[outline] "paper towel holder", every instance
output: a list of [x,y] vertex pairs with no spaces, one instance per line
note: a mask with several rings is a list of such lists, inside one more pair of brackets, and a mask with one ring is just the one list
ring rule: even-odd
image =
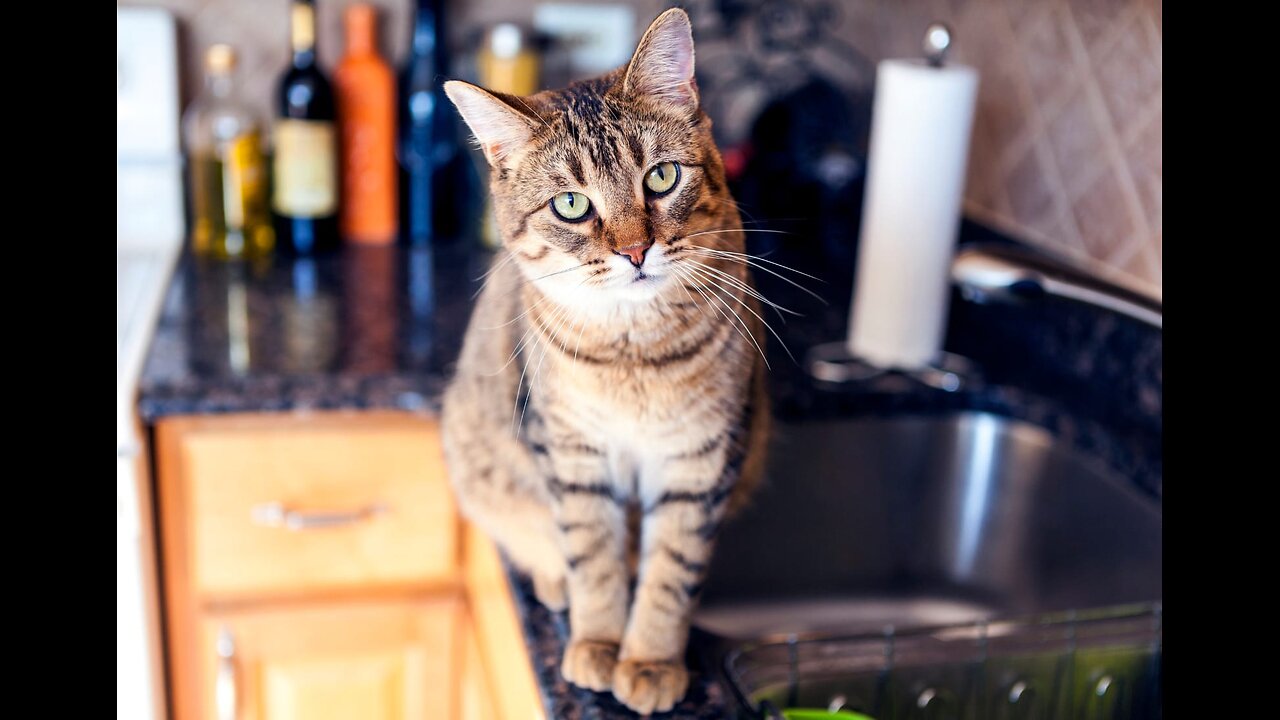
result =
[[[979,376],[978,367],[967,358],[943,351],[937,345],[927,358],[918,355],[909,362],[903,362],[904,358],[892,359],[894,352],[882,358],[876,353],[877,361],[871,361],[852,349],[857,345],[852,335],[845,341],[825,343],[809,348],[804,369],[820,385],[831,387],[852,386],[867,389],[881,388],[891,378],[902,378],[911,382],[947,392],[957,392]],[[926,65],[930,68],[942,69],[954,39],[950,26],[936,20],[927,26],[921,43]]]
[[826,386],[866,385],[890,377],[901,377],[919,384],[947,392],[958,392],[978,376],[977,366],[966,357],[946,352],[940,352],[936,361],[926,366],[907,368],[876,365],[854,355],[849,350],[845,342],[838,341],[821,344],[810,348],[806,356],[805,368],[810,377]]
[[949,26],[944,23],[935,21],[927,27],[923,41],[923,50],[926,61],[932,67],[941,67],[944,63],[948,52],[952,44],[952,32]]

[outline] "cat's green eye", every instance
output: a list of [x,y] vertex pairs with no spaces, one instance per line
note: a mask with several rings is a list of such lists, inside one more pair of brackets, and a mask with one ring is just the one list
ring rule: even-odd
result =
[[644,181],[645,187],[652,195],[661,196],[671,191],[679,180],[680,172],[680,166],[673,162],[663,162],[650,169],[646,175]]
[[553,197],[551,203],[552,210],[557,216],[566,221],[575,222],[585,219],[590,210],[590,202],[584,194],[576,192],[562,192]]

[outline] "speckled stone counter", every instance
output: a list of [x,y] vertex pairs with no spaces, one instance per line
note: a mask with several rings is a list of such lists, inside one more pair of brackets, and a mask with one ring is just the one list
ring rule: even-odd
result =
[[447,370],[456,357],[472,303],[475,281],[487,268],[489,253],[446,247],[432,251],[391,248],[351,248],[314,259],[280,260],[254,265],[204,262],[188,254],[181,259],[170,286],[140,383],[139,409],[148,422],[164,415],[332,409],[395,409],[430,412],[437,409]]
[[[138,408],[148,423],[166,415],[333,409],[393,409],[435,413],[490,254],[454,245],[427,251],[352,249],[313,260],[282,260],[258,266],[205,263],[184,256],[171,283],[141,380]],[[893,375],[846,388],[822,387],[801,368],[807,348],[844,337],[851,294],[851,258],[824,257],[817,246],[792,237],[781,243],[769,237],[751,250],[820,278],[804,281],[828,302],[824,305],[773,276],[757,273],[760,291],[803,316],[773,323],[798,361],[770,339],[770,382],[775,414],[788,420],[876,413],[931,413],[978,409],[1030,422],[1118,469],[1147,494],[1162,494],[1162,337],[1159,330],[1055,298],[1020,306],[978,306],[953,297],[946,349],[972,359],[980,371],[957,392],[938,391]],[[567,635],[566,617],[539,606],[525,581],[513,576],[512,582],[534,668],[551,718],[633,718],[612,697],[570,687],[559,677],[558,663]],[[692,687],[670,718],[725,718],[733,704],[731,692],[715,678],[715,664],[694,639],[691,643]],[[989,232],[967,223],[960,240],[1000,240]]]
[[[526,643],[529,648],[534,672],[543,693],[548,717],[557,720],[621,720],[637,717],[607,693],[597,693],[570,685],[560,676],[559,665],[568,636],[567,612],[553,613],[536,601],[531,582],[513,573],[511,579],[518,610],[522,615]],[[669,713],[654,714],[655,717],[677,720],[719,720],[731,716],[737,705],[729,689],[718,676],[713,652],[705,652],[707,641],[695,632],[690,643],[690,687],[684,699]]]

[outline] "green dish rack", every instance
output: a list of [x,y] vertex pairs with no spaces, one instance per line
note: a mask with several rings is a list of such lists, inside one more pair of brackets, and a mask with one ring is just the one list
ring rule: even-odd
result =
[[779,720],[790,716],[819,717],[824,710],[834,719],[856,713],[878,720],[1145,720],[1162,718],[1161,658],[1162,654],[1162,611],[1160,605],[1141,605],[983,622],[845,636],[789,636],[739,647],[725,655],[724,670],[741,706],[740,717]]

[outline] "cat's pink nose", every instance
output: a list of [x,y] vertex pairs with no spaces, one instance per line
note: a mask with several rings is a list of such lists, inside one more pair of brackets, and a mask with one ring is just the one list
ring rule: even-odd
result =
[[632,265],[637,268],[642,267],[647,250],[653,245],[652,240],[644,243],[616,249],[614,253],[628,257]]

